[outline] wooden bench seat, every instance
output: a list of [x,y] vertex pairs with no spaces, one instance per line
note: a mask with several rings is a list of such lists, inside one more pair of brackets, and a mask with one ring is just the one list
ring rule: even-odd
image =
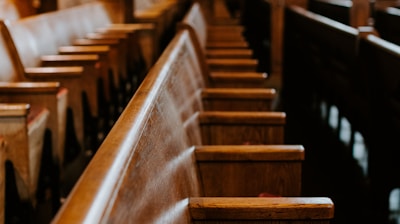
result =
[[[210,65],[210,68],[214,70],[231,70],[252,71],[256,71],[258,63],[258,60],[252,58],[248,55],[249,47],[246,41],[242,39],[238,39],[234,37],[237,36],[242,37],[242,34],[237,32],[232,32],[228,27],[222,28],[214,28],[212,32],[208,32],[207,23],[201,10],[200,3],[194,3],[190,8],[184,18],[178,23],[178,29],[186,28],[191,30],[195,36],[199,39],[200,45],[203,50],[205,55],[212,58],[207,61]],[[215,54],[215,50],[224,50],[224,54],[220,54],[221,58],[217,58]],[[243,53],[242,58],[237,55],[238,51],[236,50],[242,50],[238,52]],[[209,33],[214,33],[213,38],[209,40]],[[226,35],[222,35],[219,33],[227,33]],[[211,49],[210,52],[207,50]]]
[[36,204],[36,192],[38,185],[39,174],[41,161],[41,156],[45,140],[44,136],[49,113],[49,112],[46,108],[38,107],[33,107],[28,104],[6,104],[2,103],[0,106],[0,134],[7,142],[10,149],[7,153],[9,159],[12,163],[15,170],[18,192],[21,199],[30,202],[34,205]]
[[[126,222],[141,223],[190,223],[212,221],[233,221],[238,219],[250,222],[265,221],[292,220],[299,223],[305,222],[328,223],[333,216],[333,202],[328,198],[298,198],[301,192],[301,165],[305,151],[301,145],[266,145],[267,141],[274,144],[275,138],[255,129],[265,124],[268,115],[278,114],[267,112],[202,111],[199,94],[201,89],[196,88],[196,80],[186,73],[193,61],[189,56],[191,51],[189,33],[181,31],[174,38],[149,72],[141,85],[109,133],[71,193],[52,221],[54,223],[86,222],[95,223],[122,223]],[[205,126],[211,126],[213,122],[221,126],[227,125],[226,129],[214,134],[207,134]],[[264,192],[291,197],[257,198],[259,194]],[[236,129],[235,124],[243,124],[244,118],[252,124],[244,129]],[[275,116],[275,122],[281,120],[281,116]],[[219,136],[216,140],[210,136]],[[228,182],[225,178],[233,177]],[[219,185],[220,181],[227,185]],[[242,145],[253,143],[257,145]],[[222,162],[222,167],[217,166]]]

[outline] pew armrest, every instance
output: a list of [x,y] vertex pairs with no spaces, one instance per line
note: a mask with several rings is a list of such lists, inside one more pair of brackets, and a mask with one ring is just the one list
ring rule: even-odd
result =
[[207,59],[207,62],[211,71],[231,71],[252,72],[256,72],[258,65],[258,61],[257,59],[253,59],[243,58],[245,59],[231,58],[227,59],[227,58],[223,59],[214,58],[210,59]]
[[83,67],[77,66],[73,66],[69,67],[37,67],[25,68],[25,74],[28,78],[33,79],[53,79],[51,80],[62,78],[78,78],[82,76],[83,72]]
[[302,163],[304,160],[304,147],[299,145],[214,145],[212,146],[197,146],[195,149],[195,155],[202,181],[204,196],[219,196],[223,197],[242,196],[248,196],[253,197],[265,193],[277,196],[301,196],[301,187]]
[[19,116],[17,117],[23,116],[27,116],[27,113],[28,115],[30,109],[30,105],[29,104],[19,103],[0,103],[0,117],[4,117]]
[[250,87],[265,87],[268,76],[267,73],[257,72],[211,72],[209,77],[210,85],[214,87]]
[[100,60],[99,56],[95,54],[89,54],[69,55],[66,54],[62,55],[45,55],[41,56],[41,61],[44,67],[45,66],[81,66],[88,65],[92,66]]
[[199,118],[198,119],[200,127],[203,144],[208,145],[212,144],[213,145],[230,144],[237,145],[250,144],[254,145],[265,144],[283,144],[284,140],[284,130],[286,115],[284,112],[255,112],[237,111],[233,112],[221,111],[206,111],[198,114]]
[[154,32],[155,27],[153,23],[136,23],[126,24],[120,23],[117,23],[113,24],[108,25],[110,26],[99,28],[97,31],[100,33],[116,32],[120,32],[125,33],[125,32],[129,33],[140,32]]
[[203,88],[202,93],[203,104],[204,110],[211,110],[234,111],[232,110],[241,111],[267,111],[272,109],[272,105],[273,101],[276,97],[276,90],[272,88]]
[[308,224],[314,220],[321,224],[322,219],[327,221],[332,219],[334,216],[334,205],[331,199],[323,197],[302,197],[288,198],[284,197],[278,198],[232,198],[210,197],[193,197],[189,199],[189,207],[191,216],[193,220],[266,220],[306,220]]
[[209,58],[245,58],[249,59],[253,57],[253,51],[250,49],[210,49],[205,52],[208,59]]
[[12,93],[21,94],[29,94],[36,93],[34,94],[43,93],[52,93],[56,94],[59,90],[60,86],[60,83],[56,82],[0,82],[0,94],[14,94]]
[[59,53],[62,54],[98,54],[102,55],[107,54],[110,50],[110,46],[104,45],[94,45],[92,46],[62,46],[58,48]]

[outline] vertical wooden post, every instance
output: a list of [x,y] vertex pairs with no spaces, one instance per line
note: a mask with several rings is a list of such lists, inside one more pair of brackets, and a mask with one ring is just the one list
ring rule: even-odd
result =
[[21,17],[25,17],[30,16],[36,14],[38,9],[40,6],[40,1],[36,0],[13,0],[17,7]]
[[353,27],[367,26],[370,25],[370,1],[368,0],[352,0],[352,6],[350,12],[350,25]]
[[283,55],[283,44],[284,12],[285,0],[269,0],[271,7],[271,25],[270,23],[271,31],[271,50],[270,54],[271,56],[270,61],[271,65],[270,72],[271,87],[275,88],[280,89],[282,84],[282,77]]
[[282,84],[283,60],[283,51],[284,19],[284,13],[285,5],[298,5],[305,8],[307,7],[307,0],[269,0],[271,7],[271,68],[270,72],[271,78],[271,87],[277,88],[279,90]]

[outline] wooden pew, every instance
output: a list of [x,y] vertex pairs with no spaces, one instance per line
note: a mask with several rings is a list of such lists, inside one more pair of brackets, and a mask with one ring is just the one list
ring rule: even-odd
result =
[[44,136],[46,127],[46,123],[50,112],[45,108],[32,106],[28,104],[10,104],[0,103],[0,134],[7,142],[10,149],[7,154],[14,167],[16,176],[16,182],[19,195],[22,200],[31,202],[34,207],[36,203],[36,193],[41,161],[41,156],[45,139]]
[[[251,52],[249,53],[249,49],[246,41],[242,39],[237,40],[237,37],[242,37],[241,31],[239,32],[232,31],[229,27],[221,27],[215,28],[211,31],[204,16],[204,14],[201,10],[200,4],[196,2],[190,8],[182,20],[178,25],[178,29],[186,28],[192,30],[194,36],[196,35],[203,50],[206,56],[211,58],[207,60],[207,62],[212,70],[219,71],[257,71],[258,60],[251,58]],[[217,33],[210,41],[210,33]],[[244,49],[243,55],[237,55],[237,53],[241,53]]]
[[[64,161],[67,114],[67,104],[69,91],[76,89],[67,89],[61,86],[59,82],[28,82],[28,80],[32,81],[37,80],[33,77],[28,77],[24,70],[18,55],[15,51],[13,44],[10,40],[4,23],[0,21],[0,30],[1,34],[0,43],[0,52],[2,64],[2,69],[0,73],[0,102],[10,102],[29,103],[47,108],[50,112],[47,124],[47,128],[52,132],[52,146],[54,163],[62,165]],[[59,68],[51,68],[53,71],[48,72],[47,76],[53,76],[48,80],[55,80],[55,78],[70,80],[79,79],[83,68],[77,67],[65,68],[61,67]],[[45,77],[46,71],[40,71],[42,76]],[[67,133],[72,136],[76,133]]]
[[[336,106],[340,112],[337,118],[337,134],[340,135],[342,118],[346,118],[351,123],[351,133],[350,148],[352,148],[354,143],[354,132],[357,131],[361,133],[365,139],[369,139],[370,129],[368,122],[370,118],[369,109],[367,81],[363,75],[358,72],[358,42],[359,36],[375,32],[372,27],[365,27],[356,29],[305,9],[297,6],[291,6],[286,8],[285,27],[286,25],[285,41],[286,47],[285,56],[286,54],[285,62],[286,74],[288,79],[284,81],[287,85],[286,90],[297,92],[301,87],[305,95],[299,94],[290,96],[291,92],[283,93],[289,97],[304,97],[302,102],[309,102],[310,107],[320,110],[322,104],[328,104],[326,110],[329,111],[332,106]],[[330,115],[327,113],[325,122],[327,123]]]
[[332,0],[310,0],[307,9],[315,13],[322,15],[331,19],[347,25],[350,25],[350,13],[352,5],[352,1],[344,0],[338,0],[340,1]]
[[342,23],[356,28],[360,26],[367,26],[372,25],[371,15],[371,11],[374,12],[371,9],[374,3],[369,1],[363,0],[356,0],[352,1],[346,0],[310,0],[308,6],[309,10],[327,17]]
[[378,8],[374,10],[374,26],[379,34],[380,37],[390,42],[392,42],[398,45],[400,44],[400,29],[397,25],[400,21],[400,9],[398,8],[392,7],[389,7],[385,8]]
[[3,137],[0,137],[0,163],[2,164],[0,167],[0,222],[3,223],[4,223],[5,219],[5,180],[6,182],[5,175],[5,167],[6,155],[8,148],[7,142],[5,141]]
[[175,27],[175,23],[180,19],[182,15],[186,11],[187,5],[192,1],[184,0],[170,0],[154,1],[138,0],[134,2],[134,7],[131,7],[135,10],[130,13],[132,16],[132,22],[139,23],[150,23],[154,24],[155,30],[155,36],[157,40],[155,47],[156,50],[155,55],[157,59],[162,52],[172,38],[174,34]]
[[[328,223],[333,216],[333,202],[327,198],[298,198],[301,191],[301,164],[305,150],[299,145],[265,145],[265,140],[270,138],[261,137],[259,145],[242,145],[263,132],[251,132],[261,124],[270,112],[254,112],[252,126],[234,134],[235,124],[250,113],[244,112],[202,111],[198,91],[192,87],[194,80],[186,77],[185,68],[192,62],[187,56],[190,52],[188,33],[181,32],[173,39],[149,73],[125,109],[52,222],[57,223],[83,222],[98,223],[104,222],[115,223],[127,222],[142,223],[191,223],[211,221],[225,221],[244,220],[248,222],[290,220],[300,223]],[[223,121],[217,121],[216,113],[222,115],[228,122],[230,136],[214,135],[221,137],[213,142],[206,139],[204,126],[216,122],[222,125]],[[258,198],[258,194],[263,192],[294,197]],[[220,185],[219,180],[229,185]],[[254,177],[245,179],[242,175]],[[228,182],[225,178],[232,177]],[[222,168],[217,165],[223,163]]]
[[262,111],[273,110],[273,104],[277,96],[275,89],[263,87],[263,80],[256,76],[252,77],[246,74],[241,76],[237,74],[231,74],[227,73],[219,76],[217,75],[211,76],[207,70],[207,65],[204,58],[199,52],[198,46],[188,30],[181,30],[177,32],[184,37],[187,50],[184,58],[180,59],[181,63],[185,63],[185,72],[181,72],[177,74],[177,77],[181,77],[181,79],[188,83],[193,83],[192,85],[181,88],[192,89],[192,91],[201,91],[202,100],[204,109],[223,110],[248,110]]
[[398,94],[400,78],[399,80],[397,69],[400,62],[400,46],[385,40],[375,35],[368,35],[360,39],[359,49],[360,61],[363,74],[367,79],[369,84],[369,93],[371,117],[370,122],[372,133],[370,137],[370,146],[368,149],[368,177],[370,181],[372,208],[374,212],[374,222],[387,223],[389,215],[389,202],[390,192],[395,188],[400,186],[398,173],[392,172],[398,168],[398,150],[393,147],[397,140],[400,130],[400,115]]
[[[207,58],[198,38],[194,33],[192,29],[187,27],[186,25],[178,25],[178,30],[186,29],[190,32],[191,38],[195,47],[196,52],[200,61],[203,71],[202,73],[206,81],[210,83],[210,86],[229,87],[260,87],[264,88],[268,86],[268,77],[266,73],[260,72],[249,72],[242,69],[237,70],[233,68],[227,70],[225,65],[229,66],[232,63],[222,64],[226,62],[222,61],[224,60],[216,59],[223,63],[216,62],[221,65],[221,71],[216,71],[212,70],[210,63],[210,59]],[[234,59],[228,59],[231,60],[236,60]],[[235,67],[236,68],[241,66]]]
[[[69,90],[67,106],[70,107],[73,114],[73,125],[80,147],[83,148],[84,130],[83,126],[84,120],[83,116],[84,112],[83,106],[82,93],[85,89],[82,83],[94,83],[87,81],[91,79],[93,80],[97,77],[91,77],[87,75],[83,76],[84,68],[80,66],[43,67],[25,67],[22,60],[30,60],[35,59],[30,57],[35,52],[34,49],[23,46],[22,45],[19,52],[14,44],[14,40],[11,36],[7,27],[4,23],[1,23],[3,41],[4,41],[8,44],[2,45],[7,48],[2,52],[9,55],[4,56],[5,62],[9,63],[9,69],[10,73],[7,73],[3,81],[36,81],[34,82],[42,81],[49,82],[47,81],[60,82],[61,86],[65,87]],[[22,38],[20,35],[21,40],[20,44],[27,43],[23,37],[28,36],[25,32]],[[94,56],[95,57],[89,57],[90,60],[95,60],[98,58]],[[21,49],[27,53],[25,54],[20,54]],[[86,80],[85,82],[81,80]]]

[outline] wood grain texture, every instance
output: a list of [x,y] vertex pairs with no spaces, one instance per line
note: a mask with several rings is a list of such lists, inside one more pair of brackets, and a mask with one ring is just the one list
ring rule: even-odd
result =
[[7,156],[14,166],[16,178],[16,183],[19,195],[21,199],[29,202],[35,205],[36,192],[41,161],[41,157],[44,141],[44,133],[49,115],[49,111],[45,108],[34,106],[27,104],[0,104],[0,134],[8,144],[9,148]]
[[[184,59],[188,57],[189,48],[184,44],[189,36],[182,33],[176,36],[150,71],[137,91],[115,124],[69,196],[54,219],[52,223],[79,223],[83,222],[96,223],[123,223],[127,222],[140,223],[191,223],[193,218],[189,205],[192,197],[201,197],[210,190],[204,188],[196,152],[198,149],[202,164],[214,156],[205,156],[207,146],[203,145],[197,116],[202,110],[200,96],[196,82],[200,79],[191,78],[183,69],[196,61],[186,64]],[[286,156],[282,156],[286,146],[252,146],[237,144],[232,147],[225,145],[225,152],[216,153],[220,146],[214,146],[209,150],[215,152],[217,159],[223,157],[224,163],[234,166],[239,163],[248,163],[247,170],[262,177],[266,169],[274,169],[268,165],[271,161],[267,159],[267,154],[277,154],[270,159],[280,159],[289,165],[282,165],[281,170],[275,172],[276,177],[284,174],[283,170],[291,171],[290,167],[292,163],[301,162],[303,150],[301,146],[287,147]],[[309,202],[305,199],[286,203],[294,207],[309,203],[318,208],[331,203],[328,199],[319,201]],[[247,198],[236,198],[239,209],[245,214],[248,210],[260,211],[256,206],[250,207],[245,205]],[[297,168],[294,174],[286,174],[292,180],[279,179],[277,185],[299,180],[294,178],[301,170],[301,166],[293,165]],[[245,117],[253,126],[257,126],[256,118],[265,114],[260,112],[248,117],[252,113],[248,112]],[[240,195],[251,195],[233,183],[230,193]],[[285,116],[277,113],[272,119],[276,125],[280,125]],[[259,186],[268,182],[263,180],[259,182],[258,188],[252,195],[260,194],[260,189],[265,190],[269,186]],[[224,199],[213,203],[224,208]],[[272,212],[282,208],[270,206]],[[291,216],[297,216],[296,212],[287,212]],[[234,175],[227,175],[234,179],[239,178]],[[257,156],[260,160],[251,162]],[[234,205],[235,200],[226,204]],[[267,174],[262,178],[270,178]],[[228,122],[234,123],[234,118]],[[283,212],[281,218],[287,213]],[[300,219],[305,218],[299,214]]]

